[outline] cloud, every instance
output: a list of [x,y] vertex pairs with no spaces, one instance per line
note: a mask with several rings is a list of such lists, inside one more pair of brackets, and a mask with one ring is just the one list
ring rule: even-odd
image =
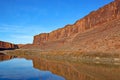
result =
[[10,36],[13,41],[13,43],[32,43],[33,39],[33,36],[27,35],[23,35],[17,34],[19,35],[14,34],[16,35],[10,35]]
[[[3,25],[0,25],[0,32],[16,32],[16,33],[21,31],[22,29],[22,27],[21,26],[9,25],[5,25],[7,24]],[[23,30],[22,32],[24,32]]]
[[39,34],[40,33],[44,33],[42,32],[46,31],[46,27],[34,26],[21,26],[11,25],[3,24],[5,25],[0,25],[0,38],[1,40],[10,42],[15,43],[32,43],[33,41],[33,36]]
[[20,39],[30,39],[34,36],[24,35],[9,35],[13,38]]
[[0,32],[5,32],[10,33],[8,32],[13,33],[23,33],[27,34],[25,33],[29,34],[27,33],[35,35],[37,33],[41,33],[39,32],[45,31],[45,27],[42,27],[38,25],[32,26],[21,26],[11,25],[3,24],[5,25],[0,25]]

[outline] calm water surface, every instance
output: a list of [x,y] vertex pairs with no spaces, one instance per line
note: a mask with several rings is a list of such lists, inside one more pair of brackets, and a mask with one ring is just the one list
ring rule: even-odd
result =
[[0,55],[0,80],[120,80],[120,66],[118,65],[109,65],[91,64],[85,64],[78,62],[72,62],[62,61],[52,60],[37,58],[32,56],[31,58],[30,56],[28,57],[24,56],[24,58],[22,57],[23,58],[17,57],[16,59],[16,56]]
[[0,55],[0,80],[65,80],[63,77],[58,75],[54,74],[51,72],[47,70],[41,70],[33,67],[33,61],[31,60],[27,60],[23,58],[15,58],[11,56],[4,55]]

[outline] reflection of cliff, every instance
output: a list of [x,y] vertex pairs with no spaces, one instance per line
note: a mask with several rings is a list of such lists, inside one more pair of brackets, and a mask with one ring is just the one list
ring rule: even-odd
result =
[[0,50],[9,49],[14,49],[18,48],[18,46],[14,44],[6,42],[0,41]]
[[79,71],[75,70],[77,69],[74,69],[66,64],[64,63],[62,63],[52,62],[40,59],[39,60],[35,59],[34,58],[33,63],[35,68],[42,70],[47,70],[48,72],[48,70],[55,74],[63,76],[66,80],[79,80],[77,79],[82,80],[87,80],[89,77],[89,79],[92,77],[83,74],[79,74]]
[[[29,60],[32,60],[33,64],[33,67],[38,69],[40,70],[44,70],[49,71],[57,75],[62,76],[67,80],[120,80],[120,65],[110,65],[96,64],[98,65],[94,64],[84,64],[80,62],[75,61],[74,63],[73,61],[74,59],[68,62],[66,59],[66,61],[64,60],[65,61],[59,60],[60,61],[54,60],[42,59],[40,56],[36,55],[31,55],[27,54],[21,55],[20,53],[19,58],[25,58]],[[6,59],[4,55],[4,57],[2,56],[1,55],[0,60],[3,60],[12,58],[14,57],[5,56],[7,57]],[[16,56],[18,56],[17,54]]]
[[45,60],[43,59],[39,59],[35,58],[37,59],[33,59],[33,66],[38,69],[43,70],[48,70],[55,74],[62,76],[66,78],[66,80],[119,80],[120,78],[120,73],[119,75],[120,69],[120,67],[107,67],[103,66],[105,67],[101,66],[89,65],[78,63],[71,63],[65,62]]
[[10,59],[14,58],[14,56],[4,55],[6,54],[0,53],[0,61],[10,60]]

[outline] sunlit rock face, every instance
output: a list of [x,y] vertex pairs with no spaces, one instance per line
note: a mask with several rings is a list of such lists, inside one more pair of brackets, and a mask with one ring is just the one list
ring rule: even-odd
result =
[[6,42],[0,41],[0,50],[7,49],[14,49],[18,48],[18,46],[14,44]]
[[[85,45],[88,43],[86,42],[82,43],[81,40],[81,39],[85,41],[89,39],[89,41],[92,37],[94,39],[94,36],[92,36],[94,33],[101,33],[97,35],[98,37],[105,34],[106,35],[101,38],[105,38],[110,32],[106,30],[112,30],[113,33],[116,32],[113,28],[113,31],[112,28],[117,27],[118,27],[119,30],[119,25],[114,25],[119,23],[120,17],[120,0],[116,0],[112,2],[97,10],[92,12],[83,18],[77,21],[73,24],[71,25],[67,25],[64,27],[53,31],[49,33],[44,33],[34,36],[33,46],[34,45],[39,45],[39,48],[44,49],[49,49],[53,50],[58,49],[56,50],[61,49],[68,49],[68,47],[71,46],[69,49],[80,49],[76,46],[77,47],[72,47],[74,46],[74,42],[77,42],[77,46],[78,45],[82,44]],[[83,35],[81,34],[85,33],[89,35],[87,36],[91,36],[91,37],[86,37],[86,35],[81,36],[79,35]],[[120,31],[117,31],[118,39],[117,39],[118,41],[120,37],[119,34]],[[113,22],[117,19],[119,19],[117,20],[119,22],[115,22]],[[106,33],[102,33],[103,31],[107,31]],[[109,43],[109,42],[105,41],[112,46],[114,46]],[[79,37],[79,42],[78,40],[76,41],[74,40],[78,39]],[[111,25],[107,25],[110,23],[112,23]],[[104,30],[100,31],[100,30],[104,28]],[[107,44],[105,47],[109,47]],[[99,46],[95,46],[96,49]],[[89,34],[88,33],[90,30],[91,32]],[[98,28],[98,31],[95,29]],[[96,42],[99,43],[99,40]],[[103,42],[102,44],[104,44]],[[116,42],[115,44],[117,44]],[[119,46],[118,44],[117,46]],[[108,27],[109,26],[111,27]],[[94,45],[93,46],[94,48]]]

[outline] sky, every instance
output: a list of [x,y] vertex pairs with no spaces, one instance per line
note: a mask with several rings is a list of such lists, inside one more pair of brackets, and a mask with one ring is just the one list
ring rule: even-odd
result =
[[0,0],[0,41],[4,41],[13,43],[18,44],[23,44],[32,43],[33,41],[33,36],[34,36],[41,33],[47,33],[57,29],[63,27],[68,24],[74,24],[75,22],[76,21],[82,18],[88,14],[92,11],[96,10],[105,5],[113,1],[114,0]]

